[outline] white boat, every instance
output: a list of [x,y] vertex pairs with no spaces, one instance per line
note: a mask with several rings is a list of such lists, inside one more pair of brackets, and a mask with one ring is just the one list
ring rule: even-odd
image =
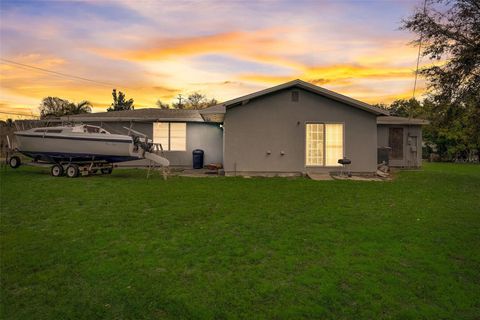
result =
[[15,132],[18,151],[25,155],[34,159],[50,162],[69,161],[80,161],[103,160],[111,163],[135,160],[139,158],[138,154],[133,152],[134,148],[134,141],[133,137],[126,135],[112,134],[100,127],[89,125],[79,125],[75,126],[66,126],[35,128],[23,131]]
[[[76,125],[72,126],[44,127],[14,132],[17,143],[15,150],[31,158],[36,162],[43,162],[54,164],[51,174],[55,176],[62,175],[65,169],[68,176],[77,176],[80,170],[89,173],[99,169],[106,173],[110,173],[114,163],[142,159],[147,159],[164,167],[169,166],[169,161],[154,150],[157,146],[142,133],[127,128],[129,135],[112,134],[101,127],[89,125]],[[20,157],[12,156],[9,161],[11,167],[16,169],[20,164]],[[72,174],[69,174],[69,166]]]

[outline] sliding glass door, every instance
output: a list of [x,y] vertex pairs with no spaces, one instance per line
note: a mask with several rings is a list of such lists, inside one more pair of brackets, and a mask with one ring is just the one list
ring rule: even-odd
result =
[[339,166],[338,160],[344,157],[344,133],[344,124],[338,123],[329,123],[325,124],[321,123],[306,123],[306,139],[305,143],[306,149],[306,166]]

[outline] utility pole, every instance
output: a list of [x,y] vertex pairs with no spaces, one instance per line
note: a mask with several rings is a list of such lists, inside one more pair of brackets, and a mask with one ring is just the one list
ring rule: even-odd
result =
[[180,105],[182,105],[182,94],[178,94],[178,97],[177,98],[179,102],[177,103]]

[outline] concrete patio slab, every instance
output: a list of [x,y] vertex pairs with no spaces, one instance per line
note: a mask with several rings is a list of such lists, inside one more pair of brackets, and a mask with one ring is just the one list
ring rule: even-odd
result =
[[333,179],[330,174],[326,173],[307,173],[307,175],[310,179],[318,181],[326,181],[333,180]]

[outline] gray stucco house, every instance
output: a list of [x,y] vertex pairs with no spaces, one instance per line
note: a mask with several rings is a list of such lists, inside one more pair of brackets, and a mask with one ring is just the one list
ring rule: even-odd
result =
[[389,116],[387,111],[300,80],[295,80],[274,87],[231,100],[203,110],[174,110],[152,109],[97,113],[64,117],[63,121],[81,122],[99,125],[114,133],[125,133],[125,127],[140,131],[162,145],[166,156],[173,166],[192,167],[192,150],[201,148],[205,153],[205,163],[222,163],[226,175],[296,175],[311,172],[334,172],[340,170],[338,159],[345,157],[351,160],[349,171],[360,173],[374,173],[377,167],[377,147],[390,147],[390,166],[421,166],[422,126],[427,123],[423,120]]

